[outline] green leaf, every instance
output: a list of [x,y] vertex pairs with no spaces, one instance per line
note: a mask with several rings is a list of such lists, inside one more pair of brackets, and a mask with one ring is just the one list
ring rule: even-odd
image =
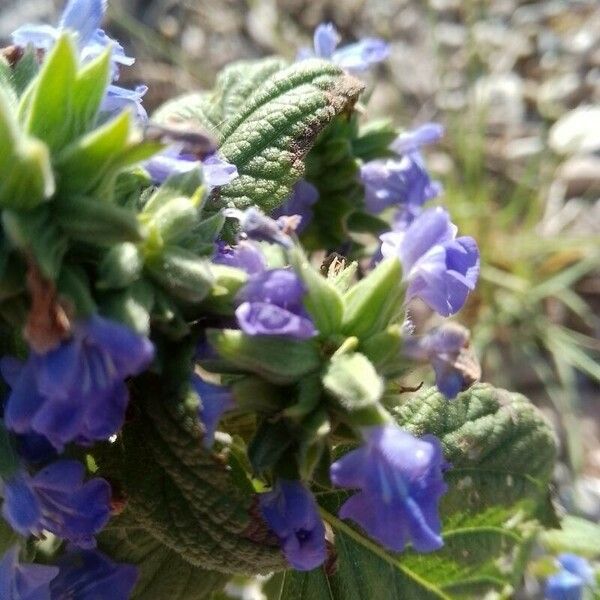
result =
[[54,151],[58,150],[72,140],[79,132],[75,117],[73,104],[74,100],[74,90],[77,73],[77,58],[74,43],[69,34],[64,34],[56,42],[43,63],[40,73],[22,99],[20,108],[22,121],[26,132],[42,140]]
[[212,571],[205,570],[191,564],[138,526],[125,513],[112,521],[99,538],[99,547],[118,562],[134,564],[138,567],[139,576],[131,597],[132,600],[210,600],[213,593],[221,589],[228,580],[228,576]]
[[295,248],[291,258],[291,263],[305,284],[307,292],[304,298],[304,305],[312,317],[316,327],[322,336],[327,336],[339,332],[341,328],[344,308],[342,297],[334,285],[314,269],[305,256],[300,248]]
[[163,345],[163,373],[161,377],[149,374],[137,379],[133,391],[132,405],[135,416],[125,425],[120,442],[99,450],[97,461],[102,472],[119,482],[127,499],[127,512],[137,525],[192,565],[226,573],[258,574],[283,568],[283,560],[278,547],[271,539],[265,525],[254,511],[255,495],[238,486],[224,464],[202,447],[202,430],[197,415],[197,397],[191,391],[188,381],[193,344],[179,343],[169,346]]
[[369,360],[361,353],[350,353],[332,357],[330,364],[323,378],[323,384],[326,390],[336,398],[345,409],[350,411],[357,410],[376,404],[382,396],[384,388],[384,383]]
[[60,176],[60,189],[62,196],[71,194],[105,196],[112,192],[116,177],[121,170],[149,158],[163,147],[160,143],[139,141],[132,133],[132,117],[129,111],[125,111],[105,124],[81,137],[64,149],[56,159],[56,169]]
[[319,600],[362,600],[366,598],[399,598],[403,600],[480,599],[492,590],[509,595],[521,578],[531,540],[537,529],[534,518],[546,503],[548,484],[556,453],[556,443],[552,431],[539,412],[522,396],[481,384],[449,401],[433,389],[412,398],[399,408],[396,416],[399,424],[417,435],[432,433],[441,438],[445,457],[453,466],[445,475],[449,490],[442,500],[440,511],[445,545],[441,550],[430,554],[418,554],[409,549],[399,555],[387,552],[350,522],[343,522],[335,515],[348,494],[340,491],[325,491],[317,493],[323,516],[335,533],[337,567],[334,573],[320,569],[307,573],[287,572],[272,582],[270,599]]
[[146,263],[146,269],[154,281],[162,287],[168,294],[177,299],[189,303],[197,303],[202,301],[211,291],[213,284],[213,275],[208,260],[199,257],[188,251],[175,247],[166,249],[158,255],[147,258]]
[[384,260],[366,277],[353,286],[344,296],[345,310],[344,314],[343,331],[348,335],[354,335],[360,338],[366,338],[388,327],[399,314],[402,307],[402,301],[403,288],[401,280],[402,272],[400,261],[395,258],[389,258]]
[[295,340],[273,336],[249,336],[237,330],[208,330],[207,334],[209,342],[219,353],[225,359],[235,367],[260,375],[268,381],[278,384],[284,384],[296,382],[308,374],[317,371],[321,365],[321,358],[318,347],[313,340]]
[[90,197],[77,196],[79,197],[62,197],[55,202],[54,207],[55,219],[68,236],[75,240],[99,246],[109,246],[123,242],[137,242],[143,240],[145,236],[145,231],[133,211]]
[[32,47],[28,47],[25,51],[23,55],[12,68],[12,83],[18,95],[22,94],[30,84],[39,72],[39,66],[36,49]]
[[143,269],[143,260],[139,249],[135,244],[128,242],[115,245],[105,254],[100,263],[98,269],[98,278],[96,285],[99,289],[122,288],[128,286],[139,278]]
[[541,542],[547,549],[554,553],[568,552],[582,555],[591,559],[596,559],[600,557],[600,525],[594,523],[582,518],[570,515],[566,515],[561,521],[561,529],[552,529],[543,532],[541,536]]
[[48,149],[42,142],[19,131],[18,126],[13,116],[14,110],[4,90],[0,86],[0,206],[9,208],[22,209],[30,209],[50,197],[54,193],[55,187]]
[[255,204],[267,212],[275,208],[290,194],[292,186],[305,173],[303,160],[319,132],[338,114],[352,107],[363,88],[362,84],[330,63],[318,60],[308,60],[296,63],[285,69],[279,71],[265,81],[248,99],[236,114],[225,123],[222,129],[222,143],[220,151],[224,158],[237,166],[240,176],[229,184],[220,188],[215,197],[220,206],[230,203],[242,209]]

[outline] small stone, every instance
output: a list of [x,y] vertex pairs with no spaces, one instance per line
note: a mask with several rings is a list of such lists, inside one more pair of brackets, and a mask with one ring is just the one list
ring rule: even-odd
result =
[[518,161],[529,159],[541,153],[544,149],[544,145],[541,139],[537,136],[533,136],[529,137],[515,139],[507,142],[504,148],[504,156],[507,160]]
[[525,115],[524,88],[522,79],[514,73],[504,73],[506,74],[491,75],[480,78],[475,85],[475,104],[486,108],[488,122],[494,124],[517,124],[523,122]]
[[585,105],[577,108],[562,116],[551,128],[549,134],[549,144],[553,151],[561,155],[584,154],[600,150],[600,105]]
[[571,72],[548,79],[539,86],[537,102],[540,113],[545,116],[551,118],[557,118],[567,110],[569,106],[575,104],[582,91],[582,83],[579,76],[576,73]]
[[561,165],[558,171],[558,178],[565,183],[567,197],[582,196],[590,194],[600,194],[600,156],[586,155],[584,156],[576,156],[569,159]]

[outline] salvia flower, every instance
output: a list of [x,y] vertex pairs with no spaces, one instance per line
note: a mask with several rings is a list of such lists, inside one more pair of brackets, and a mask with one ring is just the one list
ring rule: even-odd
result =
[[400,156],[398,158],[378,159],[367,162],[361,168],[361,180],[365,189],[365,205],[370,212],[379,213],[388,207],[395,206],[399,209],[395,219],[395,229],[403,228],[412,222],[420,213],[424,203],[438,196],[442,190],[441,183],[432,180],[426,168],[420,149],[424,145],[438,141],[443,134],[443,127],[436,123],[429,123],[403,133],[389,147]]
[[[126,56],[123,47],[115,40],[109,37],[100,27],[106,12],[107,4],[106,0],[69,0],[56,27],[44,24],[26,24],[13,32],[12,39],[14,44],[21,47],[31,45],[37,49],[48,51],[65,31],[70,31],[76,34],[82,62],[92,59],[97,56],[108,47],[112,47],[112,59],[115,70],[117,64],[128,66],[134,64],[134,58]],[[118,71],[113,70],[113,78],[117,79]]]
[[440,533],[441,525],[438,513],[438,504],[447,487],[443,479],[443,471],[446,467],[440,442],[435,436],[426,435],[419,439],[395,425],[371,427],[365,433],[366,440],[363,446],[348,453],[331,465],[331,480],[336,486],[361,489],[342,505],[339,513],[341,518],[354,520],[363,527],[368,534],[391,550],[401,552],[409,540],[418,552],[429,552],[440,548],[443,544]]
[[241,232],[250,239],[257,241],[264,241],[278,244],[286,248],[290,248],[293,244],[292,240],[287,229],[288,217],[281,217],[276,220],[266,215],[259,209],[255,207],[250,207],[243,211],[233,208],[225,209],[224,213],[226,217],[233,218],[238,220]]
[[332,23],[322,23],[316,28],[313,38],[313,50],[307,48],[300,51],[298,55],[299,60],[314,57],[329,60],[343,69],[356,73],[364,71],[370,67],[385,60],[389,55],[389,45],[380,38],[365,38],[353,44],[348,45],[340,49],[337,48],[341,40],[339,33]]
[[292,567],[297,570],[306,571],[311,570],[321,565],[326,557],[325,528],[319,515],[317,505],[310,491],[299,481],[279,479],[272,490],[259,496],[260,509],[265,520],[271,529],[279,539],[285,556]]
[[480,366],[470,349],[470,332],[460,324],[448,322],[428,332],[422,336],[409,336],[405,338],[403,348],[405,355],[415,360],[430,362],[434,370],[438,389],[448,398],[453,398],[460,392],[466,389],[481,377]]
[[296,339],[307,339],[317,334],[315,327],[303,306],[303,298],[305,294],[305,288],[296,273],[288,269],[274,269],[252,275],[238,294],[237,298],[239,305],[235,313],[240,327],[247,335],[271,335],[284,336]]
[[109,85],[100,107],[100,112],[109,116],[115,115],[125,110],[130,110],[137,119],[141,122],[147,121],[147,113],[142,104],[143,98],[149,88],[144,85],[139,85],[133,90],[114,85]]
[[58,567],[33,564],[19,564],[19,546],[13,546],[6,551],[0,561],[0,597],[4,600],[51,600],[50,589],[50,583],[57,575],[59,571]]
[[594,570],[586,559],[577,555],[571,554],[562,554],[556,558],[561,570],[547,579],[545,589],[545,597],[549,600],[582,600],[585,587],[594,587],[595,581]]
[[97,600],[101,599],[120,600],[129,600],[138,577],[138,570],[134,565],[116,563],[100,552],[95,550],[82,550],[70,549],[58,562],[60,569],[59,575],[51,582],[51,600]]
[[438,207],[426,210],[413,221],[405,231],[391,231],[380,236],[382,243],[381,251],[384,258],[395,256],[399,258],[403,266],[405,279],[408,283],[406,300],[419,297],[431,308],[443,316],[448,316],[457,312],[465,303],[469,292],[474,289],[479,275],[480,262],[479,251],[475,240],[471,237],[456,237],[457,229],[444,209]]
[[207,449],[211,448],[214,442],[215,431],[223,414],[234,406],[234,399],[229,389],[225,387],[214,385],[204,381],[198,375],[192,375],[192,384],[194,389],[200,398],[201,404],[198,412],[199,418],[204,428],[203,444]]
[[154,182],[158,184],[162,183],[172,175],[187,173],[202,165],[204,180],[209,188],[225,185],[238,177],[237,168],[232,164],[225,161],[215,153],[207,157],[202,161],[198,160],[194,155],[184,152],[180,145],[175,144],[148,160],[144,165]]
[[302,233],[313,219],[313,212],[312,207],[318,201],[319,193],[316,187],[308,181],[301,179],[294,185],[291,196],[271,215],[276,219],[283,216],[291,216],[296,215],[300,217],[299,225],[296,228],[296,233]]
[[249,274],[253,274],[263,272],[266,268],[266,263],[263,254],[255,244],[247,240],[243,240],[233,246],[220,241],[215,244],[215,251],[212,258],[212,262],[232,267],[238,268]]
[[3,516],[15,531],[25,536],[31,535],[40,536],[44,530],[48,531],[81,547],[88,548],[95,546],[94,536],[106,525],[110,516],[110,485],[103,479],[97,477],[84,482],[85,470],[82,464],[74,460],[58,460],[43,468],[34,475],[30,475],[25,469],[21,469],[4,481],[4,501],[2,509]]
[[12,389],[5,408],[5,425],[18,434],[35,433],[45,436],[57,450],[61,451],[65,444],[73,441],[84,444],[107,439],[121,428],[129,398],[125,378],[141,373],[153,360],[154,348],[150,341],[122,324],[95,315],[75,324],[72,336],[55,349],[41,355],[33,351],[19,370],[16,359],[4,359],[0,364],[3,375]]

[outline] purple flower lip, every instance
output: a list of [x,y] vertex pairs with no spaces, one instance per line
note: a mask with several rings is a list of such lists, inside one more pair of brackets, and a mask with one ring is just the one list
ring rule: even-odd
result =
[[23,468],[3,483],[5,496],[2,512],[4,517],[14,530],[24,536],[33,535],[38,536],[46,530],[83,548],[91,548],[95,546],[94,535],[100,532],[109,520],[110,514],[110,486],[104,479],[94,478],[84,482],[85,469],[80,462],[72,460],[58,460],[45,467],[31,477]]
[[59,572],[59,567],[34,564],[19,564],[19,546],[15,545],[7,550],[0,560],[0,597],[4,600],[50,600],[50,582],[56,578]]
[[355,520],[371,536],[392,551],[401,552],[409,541],[418,552],[431,552],[443,546],[438,508],[439,499],[448,490],[443,478],[443,472],[448,466],[444,460],[440,441],[435,436],[426,435],[419,439],[393,425],[368,428],[365,432],[366,441],[363,446],[348,453],[331,465],[331,479],[335,486],[359,490],[344,503],[339,514],[341,518]]
[[317,504],[309,490],[305,488],[301,482],[291,480],[279,479],[271,492],[260,494],[259,503],[262,515],[269,526],[279,539],[285,556],[292,567],[297,570],[304,571],[312,570],[323,564],[326,558],[325,527],[319,515]]
[[214,443],[215,433],[216,429],[223,414],[234,407],[234,400],[230,390],[226,387],[214,385],[204,381],[198,375],[192,375],[192,384],[200,399],[201,405],[198,411],[199,418],[205,429],[204,433],[203,444],[205,448],[210,449]]
[[45,436],[59,452],[68,442],[75,442],[86,445],[98,440],[106,440],[121,428],[129,398],[124,380],[145,370],[154,358],[154,347],[149,340],[116,322],[95,315],[76,324],[71,338],[62,342],[57,348],[44,354],[31,353],[25,364],[21,365],[13,359],[3,359],[0,363],[2,374],[12,389],[6,404],[5,425],[18,434],[35,433]]
[[333,23],[322,23],[315,29],[313,41],[313,49],[305,48],[298,53],[298,60],[314,57],[325,59],[352,73],[360,73],[388,58],[390,51],[389,45],[384,40],[377,38],[365,38],[355,43],[346,46],[338,50],[337,48],[341,38]]
[[396,256],[400,259],[404,270],[404,278],[408,283],[406,301],[418,296],[434,310],[444,317],[454,314],[465,304],[469,292],[474,289],[479,275],[480,265],[479,251],[475,240],[467,236],[456,238],[457,228],[450,220],[448,212],[438,207],[426,210],[421,214],[403,231],[391,231],[380,236],[382,243],[381,252],[384,257]]
[[246,284],[240,291],[237,298],[239,305],[235,312],[240,328],[248,335],[268,335],[283,336],[299,340],[311,338],[318,333],[312,321],[304,308],[302,301],[305,292],[305,288],[297,275],[289,269],[275,269],[253,274]]

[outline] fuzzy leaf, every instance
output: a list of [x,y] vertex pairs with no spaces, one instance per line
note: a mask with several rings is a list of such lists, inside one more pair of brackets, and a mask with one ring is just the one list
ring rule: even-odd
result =
[[220,590],[229,578],[221,573],[205,570],[193,565],[186,561],[143,529],[131,522],[125,514],[112,521],[110,525],[102,534],[99,540],[100,548],[118,562],[134,564],[139,568],[139,577],[130,600],[157,600],[161,599],[178,600],[209,600],[214,592]]
[[193,395],[187,382],[189,362],[194,348],[179,344],[165,349],[163,374],[161,378],[149,374],[136,382],[134,399],[135,416],[124,428],[121,443],[106,449],[106,454],[98,457],[99,465],[110,477],[119,481],[128,500],[127,511],[136,524],[192,565],[226,573],[263,573],[282,568],[283,560],[275,543],[271,540],[265,525],[253,512],[255,497],[239,487],[223,463],[204,450],[202,443],[202,430],[197,417],[198,397]]
[[335,515],[347,495],[339,491],[317,493],[325,519],[334,529],[337,553],[337,570],[331,575],[320,569],[307,573],[286,572],[270,584],[270,600],[360,600],[367,598],[422,600],[480,599],[493,589],[509,594],[522,575],[529,543],[536,528],[534,518],[545,502],[547,487],[556,452],[554,435],[541,415],[523,396],[483,385],[478,385],[449,402],[433,389],[413,398],[398,409],[397,419],[400,425],[416,434],[434,433],[442,439],[445,457],[453,466],[444,476],[450,488],[442,500],[441,513],[445,546],[439,551],[429,554],[417,554],[410,550],[398,555],[388,553],[349,522],[343,522]]
[[255,204],[267,212],[275,208],[290,194],[292,185],[304,175],[304,159],[318,134],[336,115],[352,107],[363,88],[362,84],[330,63],[318,60],[301,61],[277,72],[260,85],[232,118],[228,119],[221,130],[222,140],[220,151],[225,159],[236,165],[240,176],[229,184],[221,188],[215,199],[220,206],[230,203],[241,209]]

